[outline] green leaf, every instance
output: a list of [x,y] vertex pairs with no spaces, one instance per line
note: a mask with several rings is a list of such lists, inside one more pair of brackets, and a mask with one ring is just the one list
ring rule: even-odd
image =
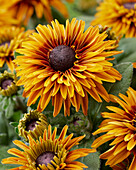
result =
[[[99,170],[100,168],[100,157],[99,159],[100,153],[98,152],[93,152],[95,153],[90,153],[90,154],[84,157],[79,158],[77,161],[79,161],[86,165],[87,166],[89,167],[85,170]],[[92,139],[82,141],[82,143],[77,146],[76,145],[73,149],[88,148],[90,149],[91,147],[92,141],[93,143],[93,138],[90,138]]]
[[128,62],[124,63],[122,63],[118,65],[115,66],[115,70],[116,69],[122,74],[122,78],[121,81],[117,81],[116,83],[109,85],[109,91],[108,89],[109,94],[113,94],[117,96],[118,96],[119,93],[125,94],[125,93],[129,87],[131,83],[133,75],[133,67],[132,63]]
[[[11,155],[7,153],[7,150],[11,148],[11,146],[4,146],[0,147],[0,161],[1,163],[2,159],[6,158],[11,156]],[[0,163],[0,170],[4,170],[14,168],[19,166],[17,165],[5,165]],[[15,147],[15,146],[14,145],[14,147]]]
[[[115,83],[104,83],[104,86],[109,94],[112,94],[118,96],[119,93],[125,94],[125,93],[130,86],[132,80],[133,74],[133,68],[132,63],[128,62],[124,63],[122,63],[118,65],[115,66],[115,70],[116,68],[122,75],[122,80]],[[102,103],[98,103],[98,102],[91,98],[90,97],[89,103],[90,101],[89,105],[88,114],[88,118],[92,124],[93,128],[93,130],[96,130],[102,119],[100,113],[107,110],[106,107],[107,106],[114,105],[112,102],[108,103],[104,101]]]
[[14,126],[12,127],[17,127],[18,126],[18,122],[10,122],[10,125]]
[[15,51],[14,52],[14,57],[16,58],[18,56],[24,55],[19,53]]
[[121,50],[125,51],[121,54],[116,55],[114,56],[116,59],[118,63],[127,62],[136,62],[136,45],[135,47],[136,42],[136,38],[124,38],[122,39],[121,39],[119,43],[119,48],[118,46],[117,50]]
[[101,155],[97,152],[93,153],[91,153],[87,156],[83,158],[83,163],[88,166],[87,170],[99,170],[100,166],[100,160],[99,155]]
[[3,137],[7,136],[7,133],[0,133],[0,138]]
[[13,116],[14,112],[14,102],[10,96],[8,99],[8,104],[5,110],[5,115],[7,119],[8,119]]
[[15,130],[18,135],[19,132],[18,127],[15,127]]
[[5,96],[4,95],[3,100],[1,106],[0,105],[1,109],[0,110],[4,111],[6,108],[8,104],[8,98]]

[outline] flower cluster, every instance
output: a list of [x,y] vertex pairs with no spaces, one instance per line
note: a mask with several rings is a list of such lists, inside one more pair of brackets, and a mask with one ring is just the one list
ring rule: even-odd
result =
[[[27,170],[82,170],[86,168],[97,170],[104,169],[103,166],[107,165],[114,170],[136,170],[136,90],[135,86],[136,82],[136,58],[135,56],[136,52],[135,43],[130,42],[135,41],[136,33],[136,0],[102,0],[84,0],[64,0],[0,0],[0,141],[0,145],[10,144],[11,139],[16,146],[7,152],[15,157],[2,158],[2,163],[4,168],[9,166],[12,170],[18,169]],[[94,11],[96,12],[95,19],[89,18],[89,22],[87,22],[88,16]],[[86,11],[84,19],[78,20],[79,16]],[[74,17],[73,12],[77,7],[77,10]],[[98,5],[97,12],[93,8]],[[89,26],[84,24],[92,22]],[[14,125],[15,131],[10,127]],[[0,146],[0,152],[4,148]],[[103,159],[108,160],[105,164]],[[109,146],[104,143],[109,142]]]
[[136,22],[135,18],[136,14],[136,1],[134,0],[104,0],[97,9],[98,11],[98,13],[96,13],[96,18],[91,22],[93,26],[99,24],[103,26],[107,26],[112,28],[112,32],[113,31],[118,35],[122,34],[126,36],[127,37],[136,37]]
[[36,142],[29,134],[28,136],[29,142],[29,146],[28,146],[24,143],[18,140],[14,140],[14,144],[21,148],[24,151],[21,151],[15,148],[9,149],[8,152],[9,153],[18,157],[10,157],[2,160],[3,165],[4,164],[18,164],[22,165],[22,166],[18,168],[32,170],[40,170],[40,169],[44,170],[48,170],[71,169],[79,169],[88,168],[85,165],[77,161],[74,160],[85,156],[90,153],[95,152],[95,149],[88,149],[84,148],[78,149],[71,151],[69,151],[72,147],[78,144],[78,142],[84,138],[84,136],[77,137],[72,139],[73,135],[74,134],[71,134],[65,138],[65,137],[68,127],[67,125],[64,127],[59,137],[57,138],[56,139],[57,128],[54,129],[53,134],[52,131],[50,124],[47,129],[46,128],[43,135],[43,139],[41,136]]

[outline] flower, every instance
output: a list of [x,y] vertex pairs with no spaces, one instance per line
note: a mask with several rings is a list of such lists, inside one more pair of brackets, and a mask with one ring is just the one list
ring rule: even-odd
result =
[[32,136],[32,138],[37,139],[40,137],[38,136],[42,136],[45,129],[47,129],[48,124],[47,119],[45,115],[41,113],[36,110],[32,111],[30,109],[29,113],[25,113],[22,119],[20,119],[18,127],[19,133],[20,136],[24,137],[27,142],[28,140],[28,134]]
[[4,63],[6,62],[6,63],[11,71],[13,72],[15,66],[14,65],[12,61],[14,60],[14,51],[21,46],[22,41],[26,40],[29,34],[30,34],[34,31],[29,30],[25,32],[24,33],[24,29],[22,26],[22,28],[11,26],[9,27],[0,27],[0,67],[3,67]]
[[[35,12],[37,17],[41,19],[44,14],[44,16],[48,22],[52,22],[50,21],[53,20],[51,9],[51,6],[55,8],[67,18],[68,16],[68,12],[65,5],[60,1],[62,0],[12,0],[11,2],[7,3],[7,7],[6,5],[5,8],[10,14],[12,16],[18,20],[21,23],[25,25],[27,25],[27,24],[29,20]],[[74,0],[68,0],[67,1],[71,2]]]
[[111,148],[100,156],[101,159],[108,159],[106,163],[106,165],[110,165],[112,167],[117,164],[121,163],[122,161],[126,159],[132,154],[134,155],[129,170],[134,170],[136,166],[136,153],[135,149],[136,145],[136,98],[136,91],[129,87],[127,94],[129,96],[122,95],[124,94],[119,94],[120,99],[112,94],[111,97],[112,101],[117,102],[122,108],[111,106],[106,107],[113,113],[108,112],[104,112],[103,111],[102,116],[107,119],[102,122],[99,129],[92,134],[94,135],[105,132],[107,133],[103,135],[98,138],[93,142],[92,147],[96,148],[108,141],[114,139],[110,144]]
[[40,98],[39,103],[37,108],[39,112],[45,109],[51,98],[52,98],[52,103],[54,107],[54,111],[53,115],[55,116],[60,112],[63,102],[64,104],[64,112],[65,116],[70,114],[70,108],[71,102],[78,112],[81,104],[84,115],[87,115],[88,103],[88,97],[87,92],[96,100],[100,102],[102,101],[100,97],[101,96],[107,101],[109,101],[109,96],[102,84],[102,81],[113,82],[122,78],[118,71],[112,68],[112,63],[108,62],[109,58],[108,57],[115,54],[122,53],[117,51],[104,51],[111,49],[115,41],[102,41],[107,37],[107,33],[99,34],[99,28],[90,26],[84,33],[84,28],[85,22],[81,20],[80,22],[73,18],[70,24],[68,19],[66,22],[66,28],[56,20],[52,22],[53,29],[50,25],[46,26],[38,25],[37,29],[38,33],[34,33],[27,42],[24,42],[22,46],[24,48],[16,50],[23,56],[17,56],[15,62],[18,66],[16,70],[18,76],[21,76],[20,80],[17,83],[17,85],[24,85],[23,97],[29,97],[27,104],[29,106],[35,103],[38,98]]
[[70,151],[70,149],[74,146],[79,144],[77,143],[85,137],[83,136],[78,137],[72,139],[73,135],[74,134],[71,134],[65,138],[67,132],[68,126],[66,125],[61,132],[60,136],[57,139],[56,136],[57,129],[56,126],[52,134],[51,125],[49,125],[47,130],[45,129],[42,139],[40,136],[39,140],[34,141],[34,139],[29,135],[28,134],[29,142],[29,146],[18,140],[15,140],[13,143],[25,151],[23,151],[13,148],[8,150],[8,154],[9,153],[18,157],[11,157],[3,159],[2,162],[4,164],[19,164],[23,166],[19,167],[19,168],[23,169],[34,170],[57,170],[62,169],[67,170],[67,169],[71,170],[74,169],[79,170],[84,168],[88,168],[84,164],[74,160],[77,159],[81,157],[87,156],[88,154],[96,151],[97,150],[93,149],[82,148]]
[[16,93],[18,89],[17,85],[16,87],[17,78],[15,74],[10,73],[5,70],[4,73],[3,72],[0,76],[0,94],[4,96],[10,96],[14,94],[16,94]]
[[136,68],[136,63],[133,63],[133,67]]
[[9,0],[8,1],[6,0],[2,1],[4,0],[0,0],[0,27],[13,25],[17,25],[18,23],[18,21],[12,17],[10,13],[7,12],[5,6],[9,1]]
[[7,13],[5,12],[1,12],[0,10],[0,27],[7,26],[14,25],[18,24],[17,20],[16,20],[11,16]]
[[104,0],[97,9],[98,11],[95,16],[97,17],[92,21],[92,23],[90,24],[94,25],[101,24],[99,25],[111,27],[114,32],[118,35],[126,34],[124,35],[127,37],[136,37],[136,22],[135,18],[136,14],[136,0]]
[[84,115],[79,112],[77,113],[75,113],[68,118],[67,120],[69,127],[68,132],[70,133],[74,133],[75,136],[78,136],[84,134],[86,135],[85,139],[91,138],[89,137],[93,134],[89,133],[91,132],[91,125],[87,117],[87,116]]

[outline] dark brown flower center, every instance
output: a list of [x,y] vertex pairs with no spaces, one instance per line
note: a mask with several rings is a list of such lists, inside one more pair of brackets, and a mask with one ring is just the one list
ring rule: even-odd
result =
[[123,6],[128,9],[134,9],[136,2],[127,2],[129,3],[124,3]]
[[2,81],[1,84],[1,88],[5,90],[8,88],[9,85],[10,87],[13,81],[13,79],[6,79]]
[[30,120],[32,121],[26,122],[26,131],[30,131],[28,130],[32,131],[33,131],[33,130],[36,126],[37,125],[39,124],[35,121],[38,121],[38,118],[37,120],[35,119]]
[[54,155],[55,157],[55,153],[54,152],[46,151],[48,152],[43,152],[42,154],[37,157],[36,162],[37,167],[40,163],[40,165],[45,164],[47,167],[47,164],[51,162],[51,160],[53,160]]
[[57,71],[59,70],[60,71],[64,71],[72,67],[73,66],[76,59],[75,57],[75,53],[73,49],[68,46],[62,45],[60,45],[56,47],[50,52],[49,58],[50,60],[50,64],[53,69]]
[[8,48],[10,46],[10,42],[7,41],[2,43],[1,42],[0,46],[7,44],[8,44]]

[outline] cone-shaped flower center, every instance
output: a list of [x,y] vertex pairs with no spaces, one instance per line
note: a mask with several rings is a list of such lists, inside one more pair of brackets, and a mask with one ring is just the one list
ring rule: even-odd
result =
[[75,53],[73,49],[68,46],[62,45],[58,45],[60,46],[55,47],[50,53],[49,57],[51,66],[54,70],[58,71],[58,70],[60,71],[64,71],[70,68],[74,65],[74,61],[76,60],[75,55]]
[[8,44],[8,48],[10,46],[10,42],[7,41],[2,43],[1,42],[0,46],[2,46],[6,44]]
[[136,2],[127,2],[129,3],[124,3],[123,6],[128,9],[134,9]]
[[35,121],[39,121],[38,120],[32,119],[32,120],[26,123],[26,131],[30,131],[28,130],[32,131],[33,131],[33,130],[36,126],[37,125],[39,124]]
[[54,155],[55,157],[55,153],[53,152],[47,151],[49,152],[45,152],[38,156],[38,158],[36,159],[36,163],[37,167],[40,163],[40,165],[45,164],[47,167],[47,164],[51,162],[51,160],[53,160]]
[[13,81],[13,79],[6,79],[4,80],[3,80],[1,84],[1,88],[5,90],[9,87],[7,86],[11,86],[11,84]]

